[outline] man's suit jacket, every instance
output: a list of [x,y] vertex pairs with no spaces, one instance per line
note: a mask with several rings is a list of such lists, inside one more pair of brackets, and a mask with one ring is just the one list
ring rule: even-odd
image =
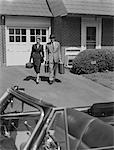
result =
[[57,63],[58,63],[61,58],[60,45],[60,43],[56,41],[55,40],[53,44],[52,42],[47,43],[46,48],[46,60],[50,60],[48,61],[53,63],[53,61]]

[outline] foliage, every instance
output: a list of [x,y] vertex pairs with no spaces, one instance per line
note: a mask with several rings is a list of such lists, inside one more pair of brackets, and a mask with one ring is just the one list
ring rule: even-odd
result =
[[107,70],[109,71],[113,71],[114,69],[114,50],[108,49],[95,49],[93,50],[85,50],[81,52],[77,55],[73,61],[72,65],[71,72],[77,74],[88,74],[96,72],[102,72]]

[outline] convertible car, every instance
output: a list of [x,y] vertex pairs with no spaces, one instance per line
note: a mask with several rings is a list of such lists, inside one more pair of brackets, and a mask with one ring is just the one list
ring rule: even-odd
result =
[[85,150],[114,150],[114,102],[106,103],[98,103],[91,106],[80,107],[64,108],[63,107],[59,108],[51,104],[45,102],[39,99],[34,98],[25,93],[24,89],[17,86],[12,87],[14,88],[9,88],[3,95],[0,99],[0,150]]

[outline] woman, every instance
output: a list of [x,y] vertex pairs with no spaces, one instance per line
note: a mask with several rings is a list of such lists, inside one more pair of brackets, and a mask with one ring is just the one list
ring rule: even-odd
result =
[[44,56],[43,45],[40,44],[40,40],[41,40],[39,36],[36,36],[36,44],[33,45],[32,48],[30,59],[30,63],[32,58],[33,59],[33,63],[34,69],[36,73],[36,84],[39,84],[39,78],[41,63],[43,62]]

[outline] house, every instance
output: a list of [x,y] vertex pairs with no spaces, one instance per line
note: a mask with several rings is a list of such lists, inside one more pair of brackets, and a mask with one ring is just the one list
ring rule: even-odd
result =
[[[114,49],[114,0],[48,0],[48,4],[54,17],[52,24],[52,32],[55,32],[55,34],[57,38],[61,43],[63,50],[63,52],[65,48],[65,57],[66,63],[67,65],[72,62],[72,60],[75,56],[76,51],[78,52],[77,50],[94,49],[109,48]],[[74,46],[76,50],[75,51],[74,50]],[[71,49],[68,48],[71,47]]]
[[25,63],[29,60],[32,44],[35,43],[35,35],[38,34],[41,36],[41,42],[44,46],[48,41],[48,38],[50,34],[51,24],[51,19],[52,15],[45,0],[0,0],[0,64],[3,65],[9,66],[16,65],[25,65]]
[[92,49],[109,48],[114,49],[114,1],[112,0],[70,0],[0,0],[0,42],[0,63],[1,65],[5,64],[6,66],[17,65],[24,65],[28,61],[31,49],[31,45],[35,42],[35,35],[39,33],[42,38],[42,43],[45,47],[46,42],[48,42],[48,38],[51,32],[55,34],[57,39],[61,44],[62,48],[62,52],[65,56],[66,63],[70,62],[74,58],[76,51],[88,49]]

